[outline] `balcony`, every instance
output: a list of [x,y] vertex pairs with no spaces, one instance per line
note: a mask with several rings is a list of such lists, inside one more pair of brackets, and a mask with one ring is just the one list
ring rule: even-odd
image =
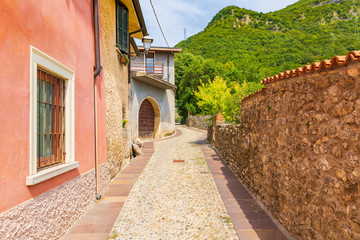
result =
[[163,78],[164,72],[164,64],[162,63],[146,63],[148,64],[140,63],[131,63],[131,71],[134,72],[143,72],[157,77],[161,79]]
[[140,63],[131,63],[131,76],[132,78],[147,84],[157,87],[161,89],[176,89],[176,85],[172,84],[167,81],[163,80],[164,70],[164,64],[162,63],[146,63],[148,64]]

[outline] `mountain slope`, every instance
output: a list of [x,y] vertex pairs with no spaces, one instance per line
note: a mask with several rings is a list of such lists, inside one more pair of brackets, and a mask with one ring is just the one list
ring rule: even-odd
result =
[[203,31],[176,45],[189,52],[208,58],[214,59],[223,63],[230,61],[234,62],[238,69],[242,71],[254,65],[260,66],[254,74],[257,79],[245,79],[249,81],[260,80],[264,77],[276,74],[282,71],[291,69],[323,59],[328,59],[335,55],[343,55],[352,50],[360,49],[359,19],[360,13],[360,1],[356,0],[301,0],[281,10],[264,14],[233,6],[226,7],[217,14]]

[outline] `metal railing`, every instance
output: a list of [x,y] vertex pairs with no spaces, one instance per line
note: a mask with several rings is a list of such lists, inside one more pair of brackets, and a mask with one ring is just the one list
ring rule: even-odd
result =
[[131,71],[140,72],[145,72],[150,74],[159,75],[163,75],[164,73],[164,64],[162,63],[146,63],[148,64],[140,63],[131,63]]

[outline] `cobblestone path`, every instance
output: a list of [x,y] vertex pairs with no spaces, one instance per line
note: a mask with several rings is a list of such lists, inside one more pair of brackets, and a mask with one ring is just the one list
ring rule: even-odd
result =
[[[110,235],[110,239],[202,239],[238,239],[234,228],[216,187],[201,149],[196,142],[204,133],[180,127],[182,134],[178,137],[166,140],[155,142],[155,152],[131,191],[129,196],[124,205]],[[185,162],[176,162],[172,160],[185,160]]]

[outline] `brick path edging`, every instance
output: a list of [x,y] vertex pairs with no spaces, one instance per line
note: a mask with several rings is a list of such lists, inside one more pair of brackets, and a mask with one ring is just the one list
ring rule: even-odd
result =
[[145,142],[142,148],[143,154],[133,159],[131,163],[122,170],[108,185],[108,189],[99,201],[84,214],[63,238],[63,240],[93,240],[106,239],[109,235],[117,218],[120,213],[124,203],[128,197],[133,186],[154,153],[154,142],[157,141],[168,140],[166,139],[177,137],[181,135],[181,130],[176,130],[176,133],[168,138],[155,140]]
[[211,148],[209,144],[206,140],[206,136],[203,136],[199,143],[203,152],[216,185],[222,199],[231,219],[239,239],[255,240],[259,239],[264,240],[278,240],[293,239],[285,229],[271,214],[260,201],[256,200],[249,192],[246,187],[242,184],[220,156],[215,150]]

